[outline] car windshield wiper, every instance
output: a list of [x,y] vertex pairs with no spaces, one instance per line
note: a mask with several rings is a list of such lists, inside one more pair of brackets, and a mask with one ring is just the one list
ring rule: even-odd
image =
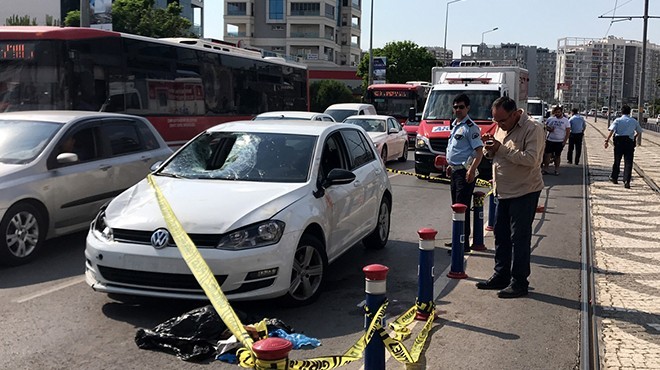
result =
[[158,172],[153,175],[160,176],[169,177],[182,179],[186,179],[189,177],[172,173],[162,172]]

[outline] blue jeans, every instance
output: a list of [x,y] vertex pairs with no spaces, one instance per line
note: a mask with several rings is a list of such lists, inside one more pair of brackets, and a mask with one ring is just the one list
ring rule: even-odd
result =
[[495,273],[498,279],[510,280],[512,286],[519,289],[527,289],[529,283],[527,279],[530,274],[530,262],[532,227],[540,194],[540,190],[517,198],[505,199],[500,199],[497,208],[494,228],[495,244]]

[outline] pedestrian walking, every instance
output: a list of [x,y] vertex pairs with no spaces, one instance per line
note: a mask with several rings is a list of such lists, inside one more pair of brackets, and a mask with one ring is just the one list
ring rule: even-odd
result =
[[548,169],[551,159],[554,164],[554,175],[559,175],[559,170],[561,159],[561,153],[568,140],[570,132],[570,124],[568,120],[564,115],[562,106],[555,106],[552,111],[554,117],[550,117],[546,122],[546,130],[548,131],[545,143],[545,147],[542,171],[543,174],[549,174]]
[[522,109],[517,108],[515,100],[508,97],[500,97],[492,105],[492,116],[498,127],[494,136],[485,136],[484,156],[493,160],[493,190],[499,201],[494,228],[495,244],[495,272],[487,281],[476,283],[477,289],[501,289],[498,293],[499,298],[513,298],[527,295],[529,282],[532,226],[541,190],[545,186],[539,169],[543,156],[545,138],[542,124],[534,120]]
[[614,136],[613,142],[614,144],[614,161],[611,174],[609,179],[612,183],[617,184],[620,171],[620,163],[623,156],[624,162],[624,168],[623,179],[625,188],[630,188],[631,181],[634,152],[637,140],[641,138],[642,128],[638,121],[630,116],[631,108],[624,104],[621,110],[622,116],[614,120],[609,128],[609,134],[603,146],[607,149],[609,145],[610,139]]
[[[586,128],[586,122],[584,118],[579,114],[577,108],[572,108],[572,115],[569,120],[570,128],[570,133],[569,137],[568,146],[567,160],[569,164],[572,164],[574,159],[576,165],[578,165],[580,160],[581,155],[582,145],[584,135],[584,131]],[[575,149],[575,158],[572,157]]]
[[[452,204],[460,203],[470,207],[476,182],[477,170],[483,155],[482,150],[483,146],[480,129],[470,118],[468,114],[470,107],[470,98],[465,94],[460,94],[453,99],[453,110],[455,118],[453,122],[446,152],[447,168],[446,173],[451,182],[450,187]],[[464,241],[463,246],[465,254],[470,251],[470,236],[471,230],[469,210],[465,215],[464,230]]]

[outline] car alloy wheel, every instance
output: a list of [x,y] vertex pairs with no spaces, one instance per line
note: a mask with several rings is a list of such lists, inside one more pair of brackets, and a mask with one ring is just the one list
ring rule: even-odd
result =
[[398,160],[401,162],[406,162],[408,158],[408,145],[407,141],[404,145],[402,155]]
[[363,244],[370,249],[381,249],[385,247],[389,238],[390,224],[390,203],[388,199],[384,197],[381,202],[376,227],[373,232],[363,239]]
[[381,152],[381,156],[383,163],[386,163],[387,161],[388,154],[387,147],[384,146]]
[[45,229],[43,219],[39,210],[34,206],[28,203],[20,203],[13,206],[9,209],[0,223],[0,230],[2,230],[2,236],[0,236],[0,263],[13,266],[27,263],[35,257],[45,238]]
[[285,303],[292,306],[299,306],[311,303],[319,296],[327,267],[327,258],[324,251],[322,243],[316,238],[306,234],[302,236],[294,255],[290,287],[285,299]]

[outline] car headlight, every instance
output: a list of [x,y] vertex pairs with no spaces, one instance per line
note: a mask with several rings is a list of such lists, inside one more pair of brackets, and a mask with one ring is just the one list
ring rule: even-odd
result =
[[269,220],[257,224],[251,225],[241,229],[234,231],[222,236],[216,247],[217,249],[232,250],[238,250],[262,247],[278,243],[282,236],[285,226],[284,222],[276,220]]
[[423,136],[417,135],[416,138],[415,147],[418,149],[429,149],[429,146],[427,142]]
[[100,211],[96,217],[91,224],[91,231],[94,236],[98,239],[105,242],[113,242],[114,240],[113,233],[112,229],[108,226],[106,221],[105,206],[100,209]]

